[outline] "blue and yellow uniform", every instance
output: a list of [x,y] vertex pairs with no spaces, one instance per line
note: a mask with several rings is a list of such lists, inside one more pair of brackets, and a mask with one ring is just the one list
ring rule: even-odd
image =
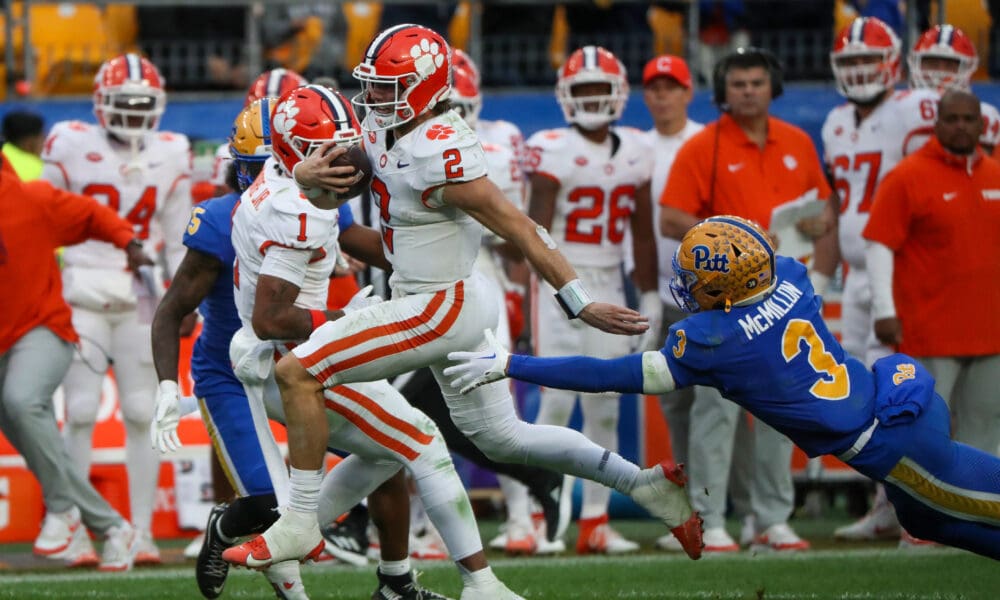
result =
[[[233,266],[235,255],[231,242],[231,216],[240,196],[237,192],[211,199],[194,206],[183,240],[186,247],[217,259],[223,265],[210,292],[198,306],[203,319],[203,327],[192,352],[191,371],[195,383],[194,392],[200,401],[203,417],[225,470],[236,491],[242,496],[270,494],[274,491],[257,434],[257,427],[242,384],[233,373],[229,357],[229,346],[232,336],[241,326],[233,296]],[[354,224],[353,214],[346,203],[339,211],[339,223],[341,232]]]
[[950,415],[942,399],[934,393],[934,380],[916,360],[899,353],[878,361],[871,371],[846,353],[822,321],[820,300],[813,292],[804,265],[779,255],[774,262],[776,276],[772,292],[753,304],[696,313],[672,326],[663,349],[604,361],[587,357],[541,358],[513,355],[505,371],[508,376],[546,386],[585,391],[660,393],[692,385],[709,385],[791,439],[809,455],[834,454],[868,477],[885,483],[901,523],[911,534],[1000,559],[1000,459],[950,439]]

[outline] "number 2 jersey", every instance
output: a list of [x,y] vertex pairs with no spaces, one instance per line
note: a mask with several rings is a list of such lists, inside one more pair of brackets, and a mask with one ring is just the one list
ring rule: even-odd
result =
[[443,185],[471,181],[487,175],[487,161],[477,135],[456,112],[449,111],[425,121],[387,147],[388,131],[370,131],[365,134],[364,146],[373,169],[371,192],[379,211],[384,254],[394,267],[389,286],[395,291],[418,293],[438,291],[470,276],[479,251],[483,230],[482,225],[463,211],[443,203]]
[[[139,152],[133,156],[130,146],[112,141],[104,130],[98,126],[78,121],[66,121],[54,124],[45,143],[42,156],[45,162],[43,177],[55,186],[88,196],[113,209],[134,225],[136,236],[152,247],[163,241],[169,272],[173,273],[184,254],[182,239],[191,208],[191,182],[192,160],[188,138],[181,134],[163,131],[147,133],[142,139]],[[128,277],[125,254],[108,243],[92,240],[65,249],[63,258],[66,268],[80,267],[120,271]]]
[[559,185],[550,233],[561,251],[574,266],[606,268],[618,266],[623,260],[625,251],[623,244],[635,206],[636,189],[650,180],[653,158],[645,133],[626,127],[613,127],[606,143],[600,144],[590,141],[573,127],[538,131],[528,139],[526,172],[555,180]]
[[677,388],[698,385],[714,386],[725,396],[786,435],[810,456],[842,452],[873,422],[875,411],[875,391],[870,371],[859,361],[846,353],[828,329],[820,314],[821,303],[809,283],[806,267],[791,258],[778,256],[776,260],[777,285],[774,291],[767,299],[746,307],[733,307],[730,311],[712,310],[694,314],[673,325],[662,350]]

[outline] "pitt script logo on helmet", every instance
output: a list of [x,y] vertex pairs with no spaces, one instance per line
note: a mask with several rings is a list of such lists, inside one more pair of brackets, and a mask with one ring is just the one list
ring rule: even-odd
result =
[[[567,122],[591,130],[616,121],[622,116],[629,92],[625,67],[612,52],[598,46],[584,46],[571,54],[559,70],[556,88],[556,96]],[[609,85],[607,93],[596,95],[574,95],[574,87],[590,83],[601,83]]]
[[361,140],[361,130],[356,116],[347,99],[339,93],[318,85],[307,85],[288,92],[279,99],[273,114],[271,126],[273,131],[272,152],[286,174],[291,176],[294,166],[326,142],[333,141],[340,145],[351,145]]
[[266,97],[254,101],[242,110],[234,122],[229,142],[229,151],[234,161],[238,183],[242,189],[248,188],[254,181],[264,163],[272,154],[272,139],[271,118],[278,99]]
[[418,25],[404,24],[387,29],[376,36],[366,50],[362,61],[351,73],[362,85],[361,92],[352,99],[354,105],[367,111],[363,126],[365,131],[378,131],[398,127],[433,109],[437,104],[448,99],[451,91],[451,48],[439,33]]
[[733,305],[739,306],[751,304],[765,297],[775,286],[774,248],[767,234],[755,223],[736,216],[715,216],[702,221],[686,233],[673,258],[674,277],[670,283],[670,289],[679,306],[689,312],[717,309],[729,310]]

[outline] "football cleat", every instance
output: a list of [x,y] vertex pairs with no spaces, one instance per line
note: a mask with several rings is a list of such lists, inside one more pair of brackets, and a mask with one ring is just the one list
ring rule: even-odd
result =
[[134,563],[136,565],[157,565],[162,563],[158,547],[157,547],[150,531],[137,532],[137,548]]
[[904,529],[900,527],[900,539],[898,547],[901,549],[916,550],[936,548],[940,545],[933,541],[915,537]]
[[739,551],[739,546],[724,528],[720,527],[716,528],[709,528],[704,531],[703,538],[705,546],[704,551],[711,554],[717,554],[735,552]]
[[510,522],[507,527],[503,548],[502,548],[507,554],[512,556],[523,555],[530,555],[534,554],[537,547],[536,537],[534,529],[531,525],[525,525],[520,523]]
[[120,525],[111,527],[107,532],[100,562],[97,570],[109,572],[117,572],[131,570],[138,547],[138,533],[130,523],[123,521]]
[[204,541],[197,556],[195,576],[197,584],[203,596],[210,599],[214,599],[221,595],[228,575],[229,563],[222,559],[222,554],[229,545],[222,540],[218,528],[218,523],[228,506],[224,503],[215,506],[211,509],[204,534]]
[[40,556],[53,557],[67,550],[78,530],[82,529],[79,509],[74,506],[70,510],[59,513],[47,513],[44,519],[41,530],[34,543],[33,553]]
[[276,596],[279,600],[309,600],[302,581],[298,561],[293,560],[276,563],[264,570],[264,574],[275,592]]
[[684,488],[687,480],[682,466],[665,461],[660,464],[642,471],[636,484],[630,494],[632,499],[654,516],[662,520],[680,542],[686,554],[691,558],[697,560],[701,555],[704,544],[702,540],[703,522],[699,514],[692,510],[688,496]]
[[222,554],[223,559],[230,563],[255,569],[265,569],[275,563],[293,560],[304,561],[317,559],[326,547],[313,513],[299,513],[289,508],[267,531],[247,542],[227,549]]
[[452,600],[447,597],[421,587],[417,581],[417,574],[411,571],[403,575],[395,576],[386,575],[377,569],[378,586],[372,596],[372,600]]
[[364,566],[369,563],[366,554],[369,544],[367,530],[369,520],[367,508],[362,505],[356,505],[342,521],[333,523],[321,529],[321,533],[325,541],[325,552],[330,555],[346,563],[357,566]]
[[901,528],[892,505],[886,500],[881,501],[877,499],[869,512],[856,522],[837,528],[834,532],[834,538],[840,540],[856,541],[888,539],[895,539],[901,536]]
[[811,547],[809,542],[800,538],[787,523],[779,523],[769,527],[762,533],[757,536],[752,543],[750,549],[757,552],[769,550],[774,551],[798,551],[807,550]]
[[639,544],[625,538],[608,524],[608,515],[604,514],[600,517],[579,520],[579,534],[576,546],[576,554],[621,554],[639,551]]
[[525,600],[523,597],[515,593],[508,588],[500,581],[494,577],[492,581],[475,586],[468,586],[464,587],[459,600]]

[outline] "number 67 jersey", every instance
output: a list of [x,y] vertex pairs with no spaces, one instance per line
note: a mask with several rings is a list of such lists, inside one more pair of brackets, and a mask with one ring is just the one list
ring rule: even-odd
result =
[[527,172],[552,179],[559,184],[550,233],[562,252],[574,267],[616,268],[624,259],[623,241],[635,208],[636,190],[650,179],[652,168],[651,152],[643,133],[629,127],[612,127],[606,143],[597,144],[583,137],[574,127],[538,131],[527,140]]

